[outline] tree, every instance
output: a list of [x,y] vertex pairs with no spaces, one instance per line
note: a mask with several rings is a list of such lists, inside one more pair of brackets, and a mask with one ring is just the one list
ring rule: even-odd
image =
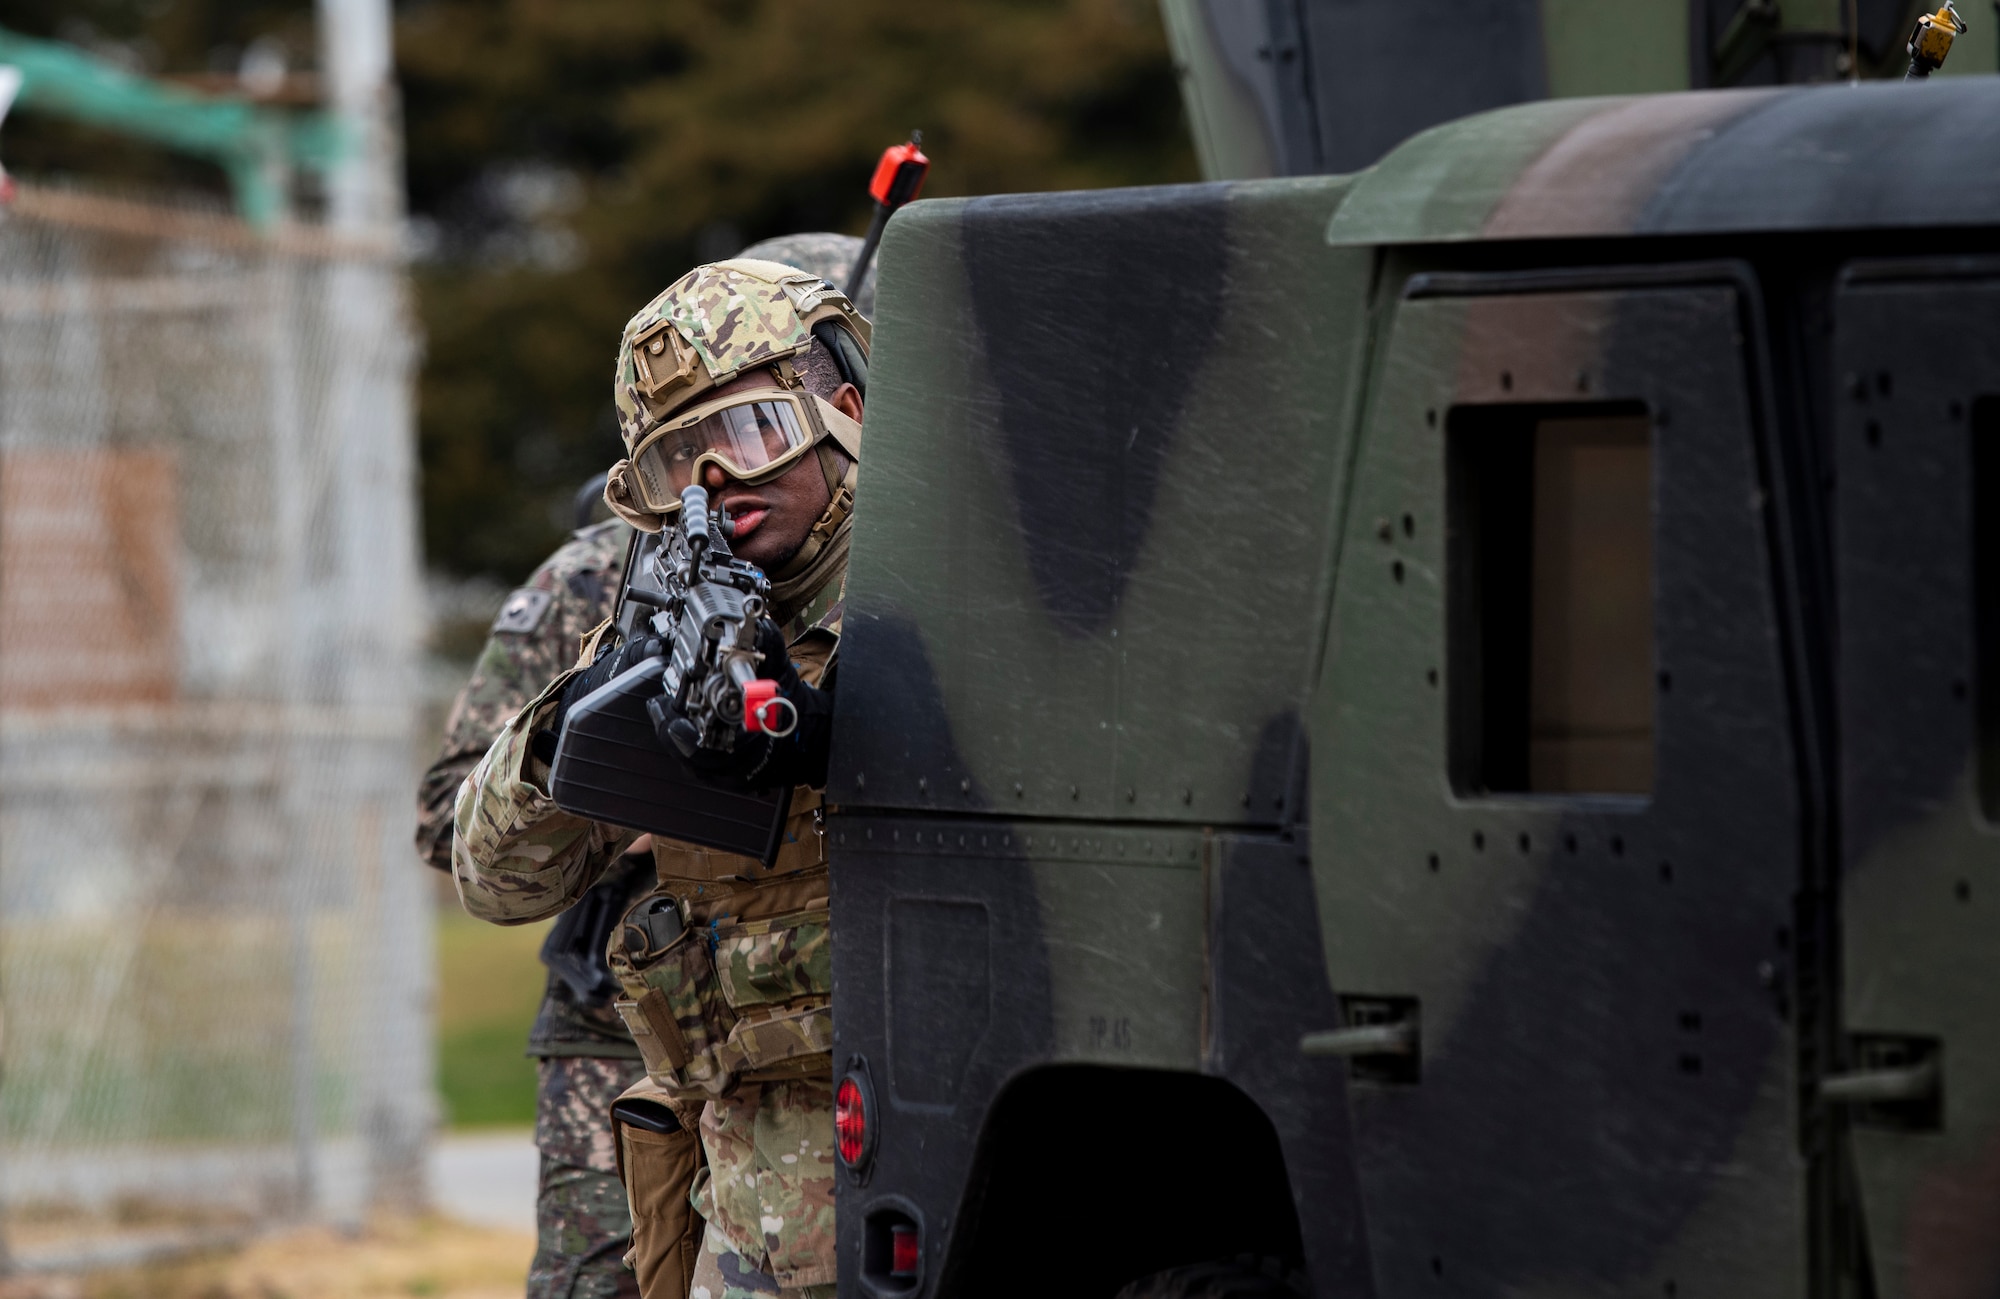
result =
[[[839,5],[768,0],[406,0],[396,13],[411,214],[420,237],[414,282],[426,345],[419,413],[427,558],[435,568],[516,580],[561,539],[576,486],[620,455],[608,398],[612,357],[623,320],[688,267],[772,235],[821,228],[861,232],[870,214],[863,186],[880,150],[920,126],[934,162],[926,197],[1192,180],[1196,172],[1155,0],[845,0]],[[227,71],[258,37],[281,39],[295,67],[310,69],[314,53],[311,4],[296,0],[72,0],[58,14],[36,0],[0,0],[0,26],[77,42],[155,74]],[[4,158],[25,177],[71,171],[226,192],[215,169],[25,115],[6,126]]]

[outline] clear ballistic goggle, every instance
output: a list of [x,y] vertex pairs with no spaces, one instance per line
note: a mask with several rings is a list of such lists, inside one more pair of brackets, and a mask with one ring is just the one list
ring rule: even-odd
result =
[[731,480],[754,485],[779,476],[827,434],[817,405],[819,398],[793,390],[757,389],[709,401],[673,416],[642,438],[631,454],[632,482],[644,508],[666,516],[679,511],[681,490],[698,481],[709,463],[717,464]]

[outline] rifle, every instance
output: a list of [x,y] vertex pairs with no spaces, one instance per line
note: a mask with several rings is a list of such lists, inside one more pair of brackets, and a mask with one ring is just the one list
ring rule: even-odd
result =
[[796,727],[796,713],[771,680],[757,676],[756,630],[771,591],[762,570],[733,556],[726,541],[734,530],[724,510],[711,511],[707,491],[693,484],[683,491],[678,525],[671,533],[637,538],[614,621],[622,645],[657,637],[661,649],[626,669],[570,708],[551,767],[550,794],[559,807],[574,814],[771,862],[782,839],[791,791],[734,789],[704,777],[698,769],[703,753],[730,753],[742,735],[762,732],[781,739]]

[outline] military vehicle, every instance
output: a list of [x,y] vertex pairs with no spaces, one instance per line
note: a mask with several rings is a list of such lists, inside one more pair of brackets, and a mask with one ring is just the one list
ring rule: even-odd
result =
[[1323,1296],[1974,1296],[2000,1283],[2000,256],[2000,79],[1529,102],[1428,130],[1361,174],[915,203],[886,232],[831,781],[841,1292],[854,1297],[1311,1293]]
[[[1537,99],[1904,77],[1912,28],[1935,0],[1496,0],[1420,5],[1403,0],[1160,0],[1203,175],[1214,180],[1352,171],[1370,165],[1415,131],[1484,110]],[[1979,5],[1942,70],[1949,76],[2000,71],[2000,24],[1991,5]]]

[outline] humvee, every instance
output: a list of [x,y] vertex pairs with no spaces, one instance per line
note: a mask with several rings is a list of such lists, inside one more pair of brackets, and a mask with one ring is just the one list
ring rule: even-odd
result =
[[1428,130],[1361,174],[915,203],[887,231],[830,783],[842,1294],[882,1298],[1276,1292],[1284,1277],[1320,1296],[1971,1296],[2000,1292],[2000,91],[1991,76],[1921,84],[1737,90],[1523,104]]

